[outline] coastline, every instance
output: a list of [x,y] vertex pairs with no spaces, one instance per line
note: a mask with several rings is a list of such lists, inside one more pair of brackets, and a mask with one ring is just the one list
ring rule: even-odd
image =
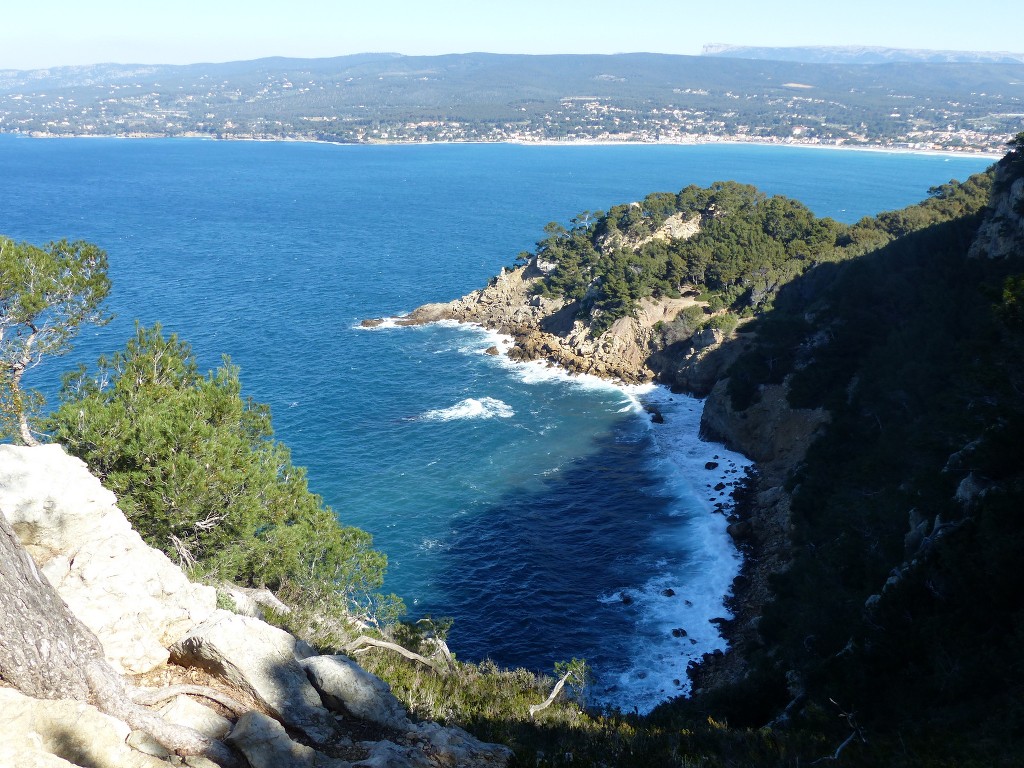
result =
[[630,712],[634,707],[645,713],[674,696],[687,695],[696,687],[689,672],[705,658],[719,658],[732,647],[725,629],[741,617],[734,612],[733,585],[747,567],[742,546],[732,532],[738,519],[733,491],[742,485],[752,461],[746,456],[700,434],[705,399],[672,391],[667,384],[652,382],[638,384],[614,377],[576,372],[547,359],[517,359],[507,354],[516,344],[516,337],[480,322],[442,318],[412,325],[401,321],[410,315],[382,318],[378,324],[353,327],[374,332],[425,326],[460,327],[481,340],[470,353],[487,355],[525,386],[555,380],[587,388],[614,389],[629,403],[624,406],[643,422],[650,443],[645,461],[660,480],[662,492],[670,501],[672,523],[659,534],[659,540],[672,542],[677,554],[685,553],[685,569],[674,568],[665,562],[649,572],[645,580],[599,596],[600,602],[615,605],[621,603],[637,614],[630,656],[620,668],[600,670],[591,695],[602,702]]
[[138,140],[171,139],[235,142],[239,141],[262,143],[302,143],[349,147],[387,146],[504,145],[548,147],[673,146],[729,145],[804,148],[804,149],[923,155],[946,157],[973,157],[999,160],[1006,152],[985,148],[969,147],[960,150],[888,146],[883,144],[861,145],[831,144],[796,140],[760,140],[747,136],[704,136],[695,138],[649,141],[638,139],[573,139],[569,140],[547,139],[460,140],[384,141],[344,142],[304,137],[263,137],[242,135],[212,136],[200,133],[185,133],[171,136],[152,133],[137,133],[114,135],[103,135],[82,133],[62,134],[24,133],[6,132],[0,135],[31,139],[117,139]]

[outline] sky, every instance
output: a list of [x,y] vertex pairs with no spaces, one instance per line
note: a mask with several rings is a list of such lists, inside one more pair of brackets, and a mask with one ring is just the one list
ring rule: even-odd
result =
[[481,51],[530,54],[651,52],[696,55],[709,43],[767,46],[854,45],[951,50],[1024,52],[1024,4],[1014,0],[866,0],[839,2],[832,0],[646,0],[344,0],[130,0],[41,0],[8,3],[0,16],[0,69],[31,69],[101,63],[176,64],[232,61],[274,56],[318,58],[365,52],[396,52],[413,56]]

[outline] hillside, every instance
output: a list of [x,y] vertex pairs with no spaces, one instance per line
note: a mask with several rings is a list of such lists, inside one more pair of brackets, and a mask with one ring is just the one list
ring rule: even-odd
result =
[[569,368],[632,380],[655,379],[708,396],[703,431],[756,459],[759,464],[740,491],[729,531],[748,558],[731,600],[737,619],[723,625],[733,649],[694,668],[695,697],[665,704],[651,715],[641,731],[678,728],[703,715],[738,729],[771,725],[771,741],[781,753],[764,764],[796,765],[781,754],[841,753],[849,765],[1014,765],[1024,744],[1021,578],[1017,564],[1024,541],[1018,512],[1024,507],[1024,461],[1018,436],[1024,432],[1024,291],[1024,135],[1019,135],[1010,153],[987,174],[937,187],[923,203],[846,226],[816,218],[797,203],[729,183],[653,196],[597,216],[578,216],[570,230],[553,224],[524,265],[498,277],[489,287],[446,305],[426,305],[399,322],[426,322],[445,318],[482,323],[514,335],[510,356],[544,358]]
[[29,71],[0,70],[0,132],[36,135],[132,135],[321,140],[342,142],[395,141],[536,141],[540,140],[685,141],[724,139],[996,151],[1016,131],[1024,108],[1024,63],[1017,61],[893,61],[877,64],[762,61],[723,57],[647,54],[526,56],[475,53],[427,57],[372,53],[326,59],[273,58],[231,63],[158,66],[110,64]]
[[[340,526],[272,435],[268,409],[245,397],[231,364],[203,376],[185,343],[142,327],[124,351],[102,360],[96,380],[82,371],[65,379],[65,401],[47,429],[87,462],[107,489],[57,446],[0,447],[0,580],[21,564],[20,589],[47,579],[89,632],[82,644],[23,643],[12,629],[27,612],[15,589],[0,589],[8,631],[0,633],[0,763],[37,759],[40,746],[79,766],[101,764],[83,735],[69,735],[67,720],[107,723],[114,765],[176,761],[145,735],[89,710],[97,702],[25,703],[19,658],[56,648],[68,662],[41,666],[55,677],[87,677],[101,657],[133,689],[163,688],[169,682],[230,684],[234,729],[224,764],[279,765],[532,765],[705,766],[843,764],[853,766],[1014,766],[1024,751],[1024,677],[1021,555],[1024,484],[1024,135],[989,172],[936,187],[924,202],[847,225],[817,217],[800,202],[727,181],[660,194],[549,226],[535,248],[481,289],[450,303],[424,306],[397,324],[451,319],[482,323],[512,335],[507,354],[630,381],[655,380],[705,396],[703,431],[756,459],[757,467],[737,491],[729,532],[747,558],[732,590],[733,621],[717,620],[731,645],[690,670],[694,697],[668,701],[648,715],[589,710],[574,699],[537,710],[553,682],[526,671],[456,661],[445,651],[445,620],[406,624],[380,614],[382,559],[364,533]],[[350,667],[354,657],[388,682],[400,703],[360,673],[373,712],[321,684],[315,667]],[[16,254],[43,251],[5,242],[7,297],[17,294]],[[585,666],[575,659],[557,667],[568,688],[585,689]],[[272,743],[291,757],[258,758],[252,742]],[[230,635],[230,663],[203,651]],[[48,610],[27,613],[40,626],[65,609]],[[258,681],[231,670],[252,664],[265,672]],[[143,543],[146,538],[180,561],[186,572]],[[282,692],[282,669],[296,689]]]
[[720,44],[704,45],[702,55],[709,56],[808,63],[877,64],[896,62],[969,63],[1008,63],[1024,61],[1024,53],[1000,52],[982,52],[894,48],[871,46],[819,46],[763,47]]

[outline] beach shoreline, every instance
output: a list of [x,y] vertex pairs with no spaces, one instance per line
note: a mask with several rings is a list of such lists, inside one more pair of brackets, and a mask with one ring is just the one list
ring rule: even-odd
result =
[[172,136],[152,133],[138,133],[117,135],[77,134],[47,134],[35,133],[7,133],[3,135],[34,139],[121,139],[136,140],[159,139],[178,139],[232,142],[237,141],[264,143],[301,143],[351,147],[475,145],[507,145],[527,147],[533,146],[542,147],[677,146],[728,145],[803,148],[807,149],[921,155],[945,157],[979,157],[997,160],[1004,156],[1005,152],[970,146],[961,150],[887,146],[879,144],[864,145],[831,144],[794,140],[758,140],[752,137],[706,136],[693,138],[651,141],[636,139],[573,139],[569,140],[545,139],[461,140],[406,140],[349,142],[325,140],[306,137],[266,137],[239,135],[213,136],[197,133],[185,133]]

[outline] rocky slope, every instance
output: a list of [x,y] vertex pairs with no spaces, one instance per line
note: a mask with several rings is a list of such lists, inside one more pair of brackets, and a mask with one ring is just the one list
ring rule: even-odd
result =
[[[595,338],[591,336],[589,317],[585,316],[579,303],[541,296],[536,292],[550,266],[534,257],[526,265],[501,272],[488,286],[451,302],[424,305],[394,321],[399,325],[415,325],[446,320],[474,323],[512,337],[512,345],[506,352],[514,360],[545,360],[572,373],[586,373],[631,383],[645,383],[656,379],[668,383],[682,382],[685,389],[697,389],[699,361],[723,341],[720,333],[710,332],[694,338],[687,351],[675,355],[670,367],[665,360],[651,358],[665,347],[658,327],[674,320],[684,308],[705,305],[692,297],[642,299],[632,316],[620,318],[605,332]],[[687,219],[676,213],[664,221],[656,231],[641,239],[630,240],[617,231],[602,248],[626,247],[635,248],[652,241],[689,238],[699,231],[699,217]],[[364,320],[363,326],[371,327],[381,324],[383,319]]]
[[[115,499],[86,468],[56,445],[27,448],[4,445],[0,446],[0,508],[39,567],[71,609],[99,637],[108,660],[146,694],[164,718],[228,742],[251,768],[380,766],[401,767],[504,766],[511,756],[505,747],[481,743],[462,730],[412,721],[385,684],[344,656],[321,656],[291,635],[256,618],[218,609],[215,589],[192,583],[165,555],[147,546],[116,507]],[[153,739],[81,702],[36,700],[0,683],[0,766],[87,766],[94,768],[182,764]],[[211,706],[209,698],[182,693],[176,686],[199,682],[226,694]],[[211,766],[206,759],[187,758],[187,765]]]
[[[724,627],[728,641],[737,648],[756,641],[758,613],[769,596],[769,578],[787,566],[790,555],[789,493],[783,488],[787,476],[800,463],[819,428],[829,420],[825,411],[794,409],[788,405],[785,384],[764,388],[756,405],[740,412],[732,407],[727,390],[726,370],[750,342],[744,332],[727,335],[708,327],[674,343],[660,329],[675,320],[686,307],[706,307],[693,293],[680,298],[642,299],[633,315],[619,319],[597,339],[590,336],[590,323],[578,303],[542,296],[537,291],[549,267],[536,256],[525,265],[501,273],[484,288],[448,303],[426,304],[393,321],[397,325],[416,325],[448,320],[478,324],[512,337],[506,352],[511,360],[542,360],[573,373],[592,374],[629,383],[657,382],[706,399],[701,422],[702,436],[740,452],[757,462],[757,474],[751,482],[752,497],[733,514],[728,532],[747,556],[744,572],[730,604],[736,619]],[[651,240],[687,239],[700,231],[700,219],[675,214],[644,239],[630,241],[617,231],[602,247],[638,247]],[[743,674],[743,652],[707,659],[703,669],[695,672],[694,690],[737,678]],[[364,320],[364,326],[375,327],[385,320]]]

